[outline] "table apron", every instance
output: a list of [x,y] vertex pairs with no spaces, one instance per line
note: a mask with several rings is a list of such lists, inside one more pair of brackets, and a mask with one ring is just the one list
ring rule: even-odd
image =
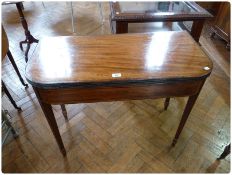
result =
[[177,97],[190,96],[195,94],[199,92],[204,81],[205,80],[193,80],[195,81],[190,81],[176,82],[164,84],[142,84],[136,85],[138,84],[129,85],[131,84],[125,85],[104,86],[86,87],[77,87],[63,88],[45,89],[33,87],[37,92],[38,98],[45,103],[50,104],[65,104],[80,103],[84,103],[114,101],[131,100],[150,99],[170,97]]

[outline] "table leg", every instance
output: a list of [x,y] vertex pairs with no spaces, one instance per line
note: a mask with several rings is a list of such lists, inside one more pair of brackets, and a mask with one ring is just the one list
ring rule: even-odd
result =
[[12,55],[10,51],[9,52],[8,50],[7,55],[9,59],[17,74],[22,84],[27,88],[28,86],[29,85],[25,83],[20,73],[16,64]]
[[116,21],[116,34],[124,33],[128,33],[128,22],[120,22]]
[[66,157],[66,151],[64,146],[63,143],[58,127],[56,121],[54,114],[52,110],[52,106],[49,104],[47,104],[41,101],[40,98],[39,93],[38,95],[37,89],[33,87],[34,90],[40,104],[45,116],[52,131],[58,145],[60,150],[64,157],[65,155]]
[[20,17],[21,22],[25,32],[26,38],[25,40],[20,42],[20,47],[22,51],[23,49],[22,44],[27,44],[27,49],[25,53],[25,59],[27,63],[28,60],[28,52],[30,48],[30,44],[35,43],[33,42],[38,43],[39,40],[36,39],[31,35],[29,30],[28,29],[28,25],[24,17],[20,3],[19,1],[17,4],[16,2],[16,6]]
[[167,109],[169,105],[170,98],[169,97],[165,99],[164,108],[164,110],[168,110]]
[[14,100],[6,87],[6,86],[2,80],[2,87],[7,96],[12,104],[17,110],[21,111],[22,109],[21,108],[17,106],[16,102]]
[[228,155],[230,154],[230,144],[226,146],[223,152],[220,156],[220,157],[216,159],[219,160],[223,159]]
[[190,96],[188,100],[183,113],[182,116],[180,123],[177,130],[174,138],[172,144],[172,146],[175,146],[176,143],[183,128],[185,124],[192,109],[199,94],[198,92],[196,95]]
[[61,106],[62,112],[64,117],[66,121],[68,121],[67,112],[66,108],[64,104],[59,105]]
[[200,20],[196,21],[193,21],[192,29],[191,30],[191,34],[195,41],[198,42],[199,42],[199,40],[203,26],[204,22],[204,20]]

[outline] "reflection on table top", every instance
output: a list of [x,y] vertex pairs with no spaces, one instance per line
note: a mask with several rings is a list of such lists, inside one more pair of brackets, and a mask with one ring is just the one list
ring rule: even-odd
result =
[[212,63],[196,43],[187,32],[155,32],[157,33],[137,34],[107,35],[103,36],[58,37],[48,37],[40,41],[39,46],[36,53],[28,63],[26,69],[26,78],[33,84],[37,86],[41,84],[49,87],[58,84],[64,84],[75,83],[79,84],[84,83],[113,83],[133,81],[157,81],[170,79],[175,80],[179,79],[198,78],[208,75],[211,71]]

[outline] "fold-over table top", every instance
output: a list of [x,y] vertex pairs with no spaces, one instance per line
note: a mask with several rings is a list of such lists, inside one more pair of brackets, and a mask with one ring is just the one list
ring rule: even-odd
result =
[[124,34],[96,36],[73,36],[47,37],[40,40],[39,45],[32,57],[27,63],[26,72],[26,78],[33,86],[44,88],[53,88],[88,85],[114,84],[141,83],[149,82],[154,83],[160,83],[170,81],[179,81],[204,78],[209,75],[212,69],[212,63],[198,45],[186,31],[181,32],[160,32],[140,34]]

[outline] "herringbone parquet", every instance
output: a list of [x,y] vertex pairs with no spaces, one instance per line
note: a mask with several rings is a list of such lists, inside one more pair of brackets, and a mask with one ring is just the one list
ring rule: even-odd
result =
[[[168,110],[164,112],[163,107],[164,99],[157,99],[81,104],[67,105],[69,121],[65,122],[61,112],[60,106],[53,106],[56,118],[67,152],[67,157],[63,158],[61,154],[44,116],[31,86],[26,91],[19,81],[7,57],[3,62],[2,69],[2,77],[18,105],[22,107],[22,113],[15,110],[4,94],[2,98],[2,108],[8,110],[12,117],[11,121],[19,133],[18,139],[9,138],[2,151],[2,171],[6,173],[41,173],[45,172],[50,173],[89,173],[107,172],[112,173],[118,172],[129,173],[196,173],[213,172],[226,173],[230,171],[230,156],[216,164],[215,159],[221,154],[224,148],[230,141],[230,89],[229,64],[228,60],[230,54],[224,47],[223,43],[217,40],[213,41],[209,38],[206,31],[201,38],[202,47],[215,63],[212,75],[207,81],[201,93],[177,144],[174,148],[169,147],[176,130],[187,98],[172,98]],[[89,35],[110,34],[109,17],[109,6],[107,2],[103,3],[104,24],[102,25],[97,2],[73,2],[77,34],[73,34],[71,27],[70,7],[68,2],[44,2],[45,7],[39,2],[24,2],[24,12],[32,34],[39,39],[45,36],[72,35]],[[24,34],[14,5],[2,6],[2,23],[8,35],[10,43],[10,49],[23,76],[24,74],[25,64],[23,53],[19,48],[18,42],[24,39]],[[34,43],[29,53],[29,59],[36,47]],[[148,28],[153,31],[156,27],[149,24]],[[139,28],[133,27],[129,30],[133,32]],[[139,30],[146,28],[145,24]]]

